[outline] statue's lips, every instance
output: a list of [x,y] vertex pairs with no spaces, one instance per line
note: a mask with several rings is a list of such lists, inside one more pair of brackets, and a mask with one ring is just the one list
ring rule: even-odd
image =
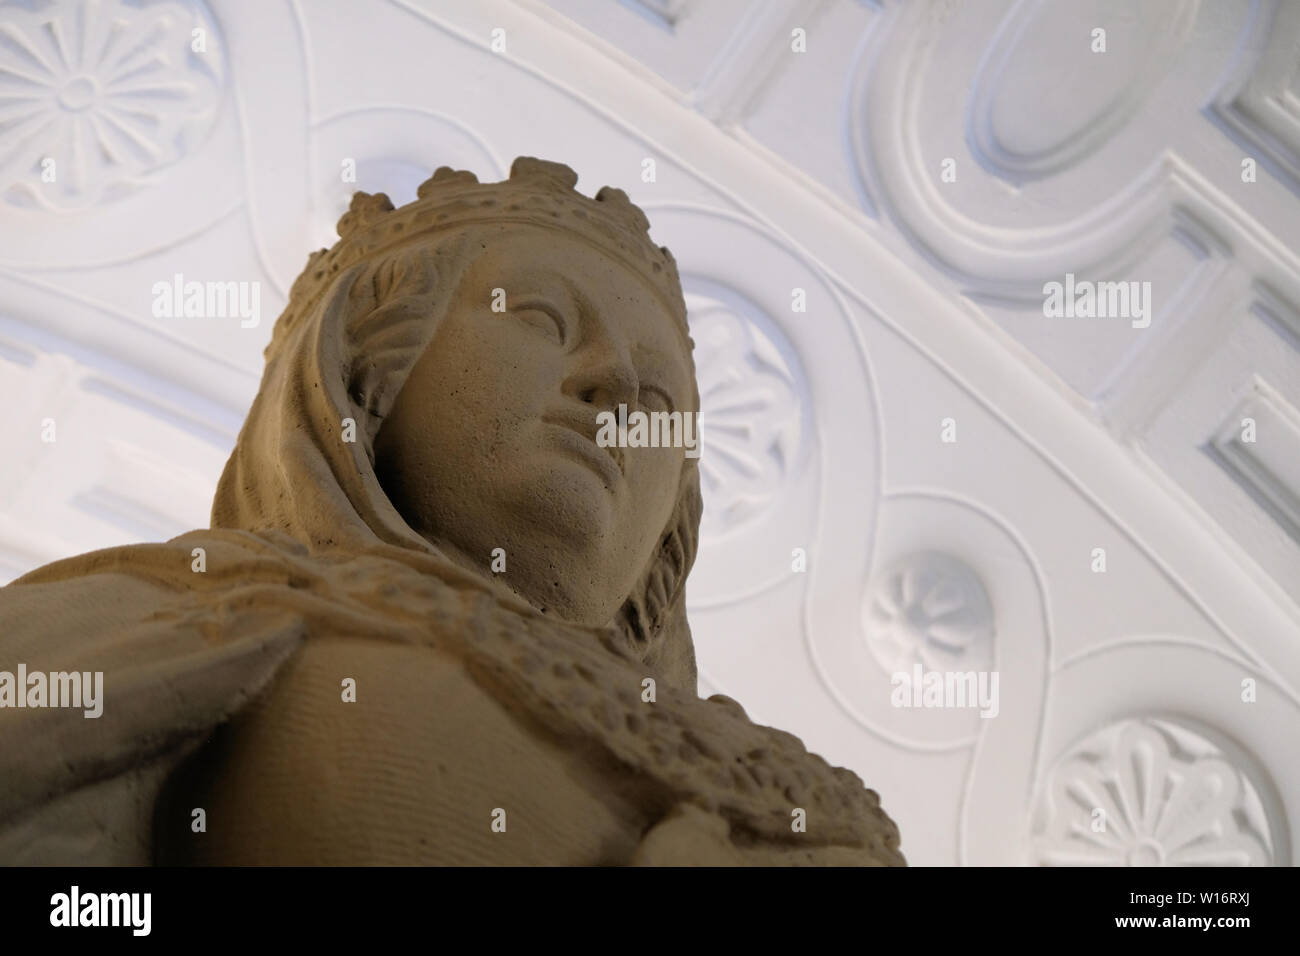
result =
[[604,448],[596,444],[595,437],[598,428],[593,419],[590,423],[561,416],[543,416],[543,422],[553,427],[561,445],[593,467],[606,482],[611,491],[623,478],[621,463],[622,450],[616,447]]

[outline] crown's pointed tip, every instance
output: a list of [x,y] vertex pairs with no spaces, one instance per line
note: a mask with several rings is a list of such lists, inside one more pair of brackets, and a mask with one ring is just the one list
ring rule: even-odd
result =
[[509,179],[514,180],[534,178],[543,178],[552,180],[569,189],[575,188],[578,181],[578,174],[566,164],[540,159],[529,156],[519,156],[511,164]]
[[340,239],[365,226],[385,213],[392,212],[396,208],[386,193],[381,192],[373,194],[358,190],[352,195],[348,210],[338,221],[336,229]]
[[431,177],[420,184],[417,190],[417,198],[422,199],[427,198],[436,187],[443,184],[475,185],[479,183],[477,176],[471,171],[463,170],[457,170],[449,166],[444,165],[437,168]]
[[649,230],[650,223],[644,212],[631,201],[627,193],[622,189],[606,185],[600,188],[595,195],[595,201],[613,204],[625,210],[642,230]]

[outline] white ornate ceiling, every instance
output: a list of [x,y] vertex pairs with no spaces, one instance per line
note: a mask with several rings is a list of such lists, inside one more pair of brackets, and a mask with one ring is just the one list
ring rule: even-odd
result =
[[[788,729],[880,791],[912,863],[1294,863],[1300,803],[1300,5],[1277,2],[915,2],[689,0],[432,2],[417,0],[71,0],[0,4],[0,375],[10,397],[0,481],[0,581],[63,555],[205,527],[211,493],[257,383],[272,322],[308,252],[328,243],[351,189],[383,190],[402,203],[437,164],[499,179],[519,153],[569,162],[587,194],[606,183],[625,188],[678,259],[691,308],[706,420],[704,541],[690,593],[704,692],[735,696],[757,720]],[[998,714],[891,706],[891,675],[913,666],[999,675]],[[1044,282],[1086,279],[1151,283],[1152,320],[1045,318]],[[261,320],[153,317],[153,285],[174,278],[261,283]]]

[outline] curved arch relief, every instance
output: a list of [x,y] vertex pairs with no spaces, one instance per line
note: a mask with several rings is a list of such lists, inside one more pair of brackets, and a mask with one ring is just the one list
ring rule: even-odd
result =
[[[1171,9],[1135,8],[1121,0],[1078,7],[1053,7],[1040,2],[1016,4],[999,25],[977,69],[966,114],[966,135],[973,155],[988,171],[1015,185],[1054,174],[1074,165],[1096,150],[1135,117],[1153,87],[1168,70],[1196,18],[1197,0],[1181,0]],[[1092,45],[1078,42],[1063,50],[1059,39],[1063,33],[1085,39],[1099,23],[1106,23],[1104,41],[1110,46],[1102,53],[1093,52]],[[1099,56],[1110,54],[1104,70],[1098,69]],[[1141,22],[1146,16],[1159,23]]]
[[[1148,135],[1168,109],[1203,100],[1214,90],[1214,69],[1251,43],[1250,18],[1236,8],[1225,15],[1236,36],[1226,47],[1218,19],[1197,16],[1200,4],[1185,2],[1153,51],[1133,52],[1134,36],[1117,13],[1107,24],[1118,47],[1103,55],[1089,52],[1088,18],[1067,5],[1017,5],[995,31],[980,4],[956,7],[938,24],[922,4],[898,7],[859,53],[847,99],[846,140],[859,183],[913,247],[975,294],[1016,302],[1040,301],[1043,280],[1070,271],[1115,271],[1139,260],[1174,227],[1171,211],[1181,196],[1199,197],[1198,186],[1166,139]],[[1133,89],[1098,76],[1068,89],[1100,90],[1096,97],[1065,109],[1028,111],[1026,104],[1053,100],[1053,91],[1026,79],[1041,74],[1041,60],[1063,47],[1068,58],[1092,57],[1133,81]],[[940,181],[941,161],[952,157],[958,171],[956,182]],[[1127,72],[1114,61],[1126,45]]]
[[[1178,854],[1179,862],[1198,853],[1223,857],[1223,865],[1261,863],[1288,867],[1296,856],[1295,821],[1300,819],[1300,766],[1295,762],[1294,741],[1300,729],[1300,697],[1270,669],[1233,649],[1177,634],[1131,635],[1070,656],[1053,668],[1050,687],[1052,712],[1032,787],[1028,789],[1018,839],[979,847],[975,862],[1048,863],[1072,856],[1101,865],[1154,863],[1155,846],[1130,841],[1122,846],[1136,854],[1132,861],[1118,859],[1115,841],[1098,845],[1092,830],[1092,809],[1112,810],[1094,802],[1085,818],[1064,785],[1073,777],[1085,781],[1103,779],[1111,786],[1112,801],[1122,800],[1114,768],[1126,760],[1119,732],[1135,722],[1157,721],[1168,753],[1160,757],[1173,773],[1190,780],[1190,765],[1204,758],[1227,762],[1244,780],[1197,784],[1213,791],[1242,784],[1230,821],[1246,835],[1239,838],[1228,822],[1182,820],[1178,826],[1202,830],[1189,844],[1170,820],[1158,834],[1150,823],[1139,836],[1159,842],[1164,864],[1172,865],[1170,853],[1187,843],[1189,852]],[[1149,819],[1131,810],[1125,819],[1141,822]]]
[[[1041,728],[1050,640],[1045,597],[1037,566],[1014,531],[991,510],[944,491],[918,489],[890,493],[883,498],[877,539],[865,548],[872,570],[864,570],[857,595],[846,595],[834,577],[814,576],[807,601],[809,643],[818,675],[829,696],[862,728],[902,749],[927,753],[980,746],[1000,768],[996,777],[985,781],[993,804],[1000,800],[1008,773],[1020,772],[1029,781]],[[997,701],[944,701],[942,706],[896,697],[901,677],[917,664],[946,675],[974,675],[978,695],[980,675]],[[1000,820],[1007,812],[1004,806],[989,817]]]

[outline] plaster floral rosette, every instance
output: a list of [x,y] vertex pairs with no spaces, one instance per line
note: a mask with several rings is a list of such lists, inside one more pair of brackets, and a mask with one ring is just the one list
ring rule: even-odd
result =
[[112,0],[49,4],[32,10],[6,9],[0,34],[0,196],[6,203],[60,210],[80,208],[124,195],[148,182],[152,174],[192,151],[213,126],[223,84],[224,68],[218,33],[204,6],[196,0],[172,0],[138,5]]
[[1033,861],[1040,865],[1144,866],[1228,866],[1271,865],[1272,842],[1258,791],[1243,769],[1207,738],[1167,721],[1130,720],[1097,733],[1073,749],[1052,770],[1036,809],[1039,822],[1033,842]]
[[933,550],[902,556],[873,576],[863,602],[864,634],[873,655],[887,673],[910,673],[918,663],[924,671],[988,670],[992,663],[993,611],[982,581],[968,565],[950,555]]

